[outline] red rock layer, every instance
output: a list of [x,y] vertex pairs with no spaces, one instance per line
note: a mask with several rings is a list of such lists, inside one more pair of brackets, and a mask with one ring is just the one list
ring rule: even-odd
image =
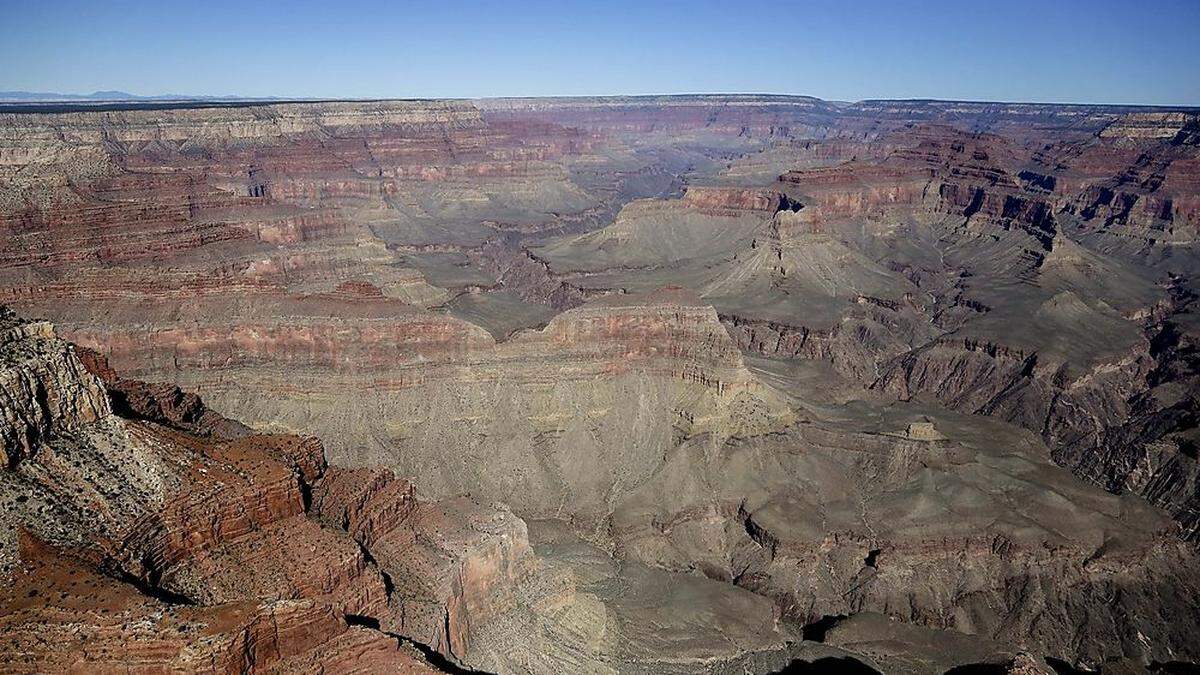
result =
[[95,573],[92,569],[26,538],[23,553],[24,566],[12,579],[0,604],[0,651],[8,673],[65,672],[123,672],[146,673],[177,672],[257,673],[274,672],[377,672],[438,673],[411,649],[376,631],[351,626],[330,606],[307,600],[238,601],[214,606],[170,605],[139,593],[132,586]]

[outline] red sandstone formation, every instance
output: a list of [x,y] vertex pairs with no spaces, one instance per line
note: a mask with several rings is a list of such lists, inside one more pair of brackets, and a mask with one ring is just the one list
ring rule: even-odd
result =
[[305,600],[241,601],[205,606],[171,604],[140,593],[135,587],[99,573],[25,535],[22,539],[22,565],[5,595],[0,648],[8,671],[26,673],[54,671],[103,671],[312,672],[313,668],[342,672],[367,672],[385,669],[409,673],[435,672],[414,649],[399,646],[395,639],[369,629],[351,626],[331,607]]

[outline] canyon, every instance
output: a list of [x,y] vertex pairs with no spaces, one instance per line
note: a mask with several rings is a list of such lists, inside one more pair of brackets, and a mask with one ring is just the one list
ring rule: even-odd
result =
[[1186,672],[1200,662],[1200,109],[929,101],[830,102],[803,96],[692,95],[507,99],[0,106],[0,576],[0,661],[5,672],[656,672],[1105,673]]

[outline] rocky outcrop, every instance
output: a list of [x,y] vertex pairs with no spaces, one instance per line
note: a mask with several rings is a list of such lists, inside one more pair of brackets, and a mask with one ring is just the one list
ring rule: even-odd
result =
[[483,507],[463,498],[431,504],[418,503],[412,486],[385,471],[338,471],[323,481],[313,496],[314,511],[321,520],[347,532],[377,562],[388,583],[397,618],[396,632],[411,636],[454,659],[466,659],[473,649],[472,634],[515,607],[514,593],[537,566],[524,523],[505,509]]
[[525,248],[519,247],[500,239],[491,239],[482,246],[477,255],[481,265],[496,275],[498,284],[504,288],[513,290],[525,301],[548,305],[555,310],[562,311],[579,306],[591,298],[603,295],[606,291],[585,288],[572,284],[550,270],[549,264]]
[[1200,118],[1193,114],[1161,113],[1126,116],[1107,127],[1098,135],[1102,142],[1081,151],[1080,169],[1090,172],[1102,167],[1103,173],[1087,181],[1078,195],[1065,205],[1064,209],[1088,222],[1089,226],[1123,238],[1135,237],[1154,242],[1188,243],[1195,241],[1200,213],[1197,192],[1196,168],[1200,162]]
[[771,214],[781,210],[799,209],[799,205],[793,205],[784,194],[773,190],[702,187],[688,187],[681,200],[681,206],[697,209],[715,215],[723,215],[740,211],[763,211]]
[[1048,362],[1035,353],[1026,353],[991,344],[938,342],[908,353],[888,364],[871,386],[907,399],[915,395],[931,395],[953,409],[1003,418],[1043,435],[1052,449],[1054,461],[1114,492],[1134,491],[1175,515],[1187,540],[1197,537],[1197,478],[1200,467],[1189,450],[1195,425],[1194,394],[1197,384],[1191,361],[1193,335],[1179,326],[1190,323],[1191,294],[1178,286],[1169,300],[1146,323],[1146,340],[1124,359],[1103,362],[1087,372],[1072,373],[1065,363]]
[[172,604],[140,593],[132,586],[101,575],[73,560],[27,539],[23,552],[24,567],[14,576],[2,602],[5,611],[0,619],[0,650],[9,671],[20,673],[79,670],[198,671],[228,673],[311,672],[315,669],[342,671],[387,669],[392,672],[437,673],[418,652],[377,631],[349,625],[332,607],[306,600],[282,600],[202,606]]
[[[4,598],[3,660],[37,672],[49,668],[102,668],[120,664],[151,668],[254,672],[303,669],[302,663],[335,668],[344,663],[391,663],[417,671],[431,670],[422,658],[400,649],[396,638],[351,627],[356,616],[386,616],[389,600],[383,579],[357,544],[337,531],[325,529],[306,516],[312,484],[322,477],[326,466],[320,445],[310,439],[256,436],[231,421],[202,425],[215,415],[186,395],[119,378],[95,359],[90,365],[116,384],[114,415],[102,381],[83,367],[73,348],[56,337],[48,324],[22,324],[7,313],[11,325],[32,327],[8,332],[7,354],[40,357],[8,361],[5,368],[27,380],[57,372],[55,393],[43,400],[67,401],[66,390],[94,397],[86,407],[13,400],[22,413],[41,412],[46,433],[28,436],[32,450],[0,473],[4,569],[13,584]],[[194,402],[185,409],[201,413],[192,419],[170,405],[180,397]],[[240,438],[219,439],[221,429],[233,429]],[[127,406],[129,392],[148,395]]]
[[830,168],[792,171],[779,177],[785,189],[809,196],[815,208],[806,217],[821,220],[867,217],[881,219],[916,210],[934,214],[986,221],[1006,228],[1015,225],[1048,242],[1055,230],[1053,208],[1040,194],[1026,191],[1012,169],[1016,161],[1015,152],[1006,138],[990,134],[969,134],[950,127],[920,126],[898,132],[887,142],[896,148],[877,161],[853,162]]
[[1126,139],[1173,139],[1190,126],[1195,124],[1196,116],[1183,112],[1145,112],[1127,114],[1110,123],[1098,132],[1099,138]]
[[0,307],[0,433],[3,452],[0,461],[11,469],[35,452],[38,447],[52,435],[103,419],[110,414],[108,401],[99,382],[88,374],[70,346],[56,340],[53,327],[46,322],[27,322],[18,318],[7,308]]
[[200,397],[193,393],[185,392],[175,385],[165,383],[153,384],[122,377],[113,370],[104,356],[93,350],[85,348],[75,348],[79,357],[87,371],[101,379],[114,409],[119,415],[128,419],[145,419],[199,436],[214,436],[222,438],[236,438],[250,434],[250,429],[240,423],[221,416],[204,405]]
[[807,327],[730,315],[720,317],[731,337],[740,348],[749,352],[774,358],[818,360],[830,363],[838,374],[854,382],[873,382],[890,356],[906,352],[924,343],[937,333],[931,333],[928,321],[921,313],[909,307],[879,305],[864,299],[843,320],[832,326]]
[[[1059,463],[1113,491],[1136,490],[1178,517],[1186,537],[1194,537],[1195,467],[1187,451],[1193,416],[1178,394],[1194,388],[1186,367],[1159,368],[1159,353],[1170,359],[1174,345],[1189,331],[1164,330],[1161,315],[1181,311],[1179,300],[1190,292],[1181,277],[1154,291],[1137,274],[1080,246],[1064,228],[1099,228],[1110,237],[1163,236],[1165,216],[1158,212],[1139,222],[1132,205],[1164,182],[1147,172],[1183,169],[1196,154],[1185,145],[1190,116],[1165,114],[1157,116],[1135,115],[1075,148],[1077,155],[1062,160],[1098,175],[1121,171],[1125,143],[1142,153],[1116,180],[1083,179],[1061,165],[1056,170],[1079,184],[1059,182],[1052,175],[1021,170],[1018,150],[1000,138],[921,126],[892,136],[897,147],[880,160],[790,172],[781,177],[782,188],[806,206],[793,218],[779,219],[764,239],[773,256],[774,279],[814,258],[810,244],[799,264],[782,261],[786,231],[809,237],[823,228],[838,234],[840,221],[888,223],[911,216],[928,220],[933,236],[955,243],[944,249],[934,242],[937,257],[903,270],[916,286],[905,303],[842,310],[836,323],[800,325],[728,313],[726,323],[739,345],[770,356],[827,360],[845,377],[902,399],[926,395],[955,410],[1001,417],[1044,435]],[[1119,216],[1077,205],[1102,189],[1106,205],[1116,199],[1115,183],[1138,193]],[[1022,312],[1020,292],[1002,293],[992,288],[1016,280],[1043,289],[1037,304]],[[966,268],[951,285],[939,280],[930,264]],[[1079,331],[1071,343],[1039,336],[1040,324],[1062,331]],[[1175,129],[1173,133],[1120,132],[1125,122],[1137,129],[1158,124]],[[990,260],[977,251],[960,254],[972,239],[995,256]],[[1017,321],[1025,330],[1004,330],[1002,321]],[[923,292],[936,303],[911,302]],[[1108,347],[1095,339],[1103,333],[1111,336]],[[1151,372],[1171,373],[1151,382]]]
[[[557,316],[543,330],[520,332],[498,345],[481,328],[445,315],[413,310],[385,298],[335,304],[312,298],[263,316],[289,316],[288,322],[264,327],[251,317],[233,333],[200,316],[190,328],[118,335],[81,328],[75,338],[107,352],[118,368],[141,363],[142,373],[157,372],[156,363],[199,392],[212,407],[280,431],[320,428],[334,463],[347,466],[387,464],[415,479],[425,493],[438,498],[468,492],[488,503],[501,499],[528,514],[554,515],[566,504],[576,513],[598,514],[609,492],[652,466],[660,455],[646,439],[669,439],[676,433],[754,434],[787,425],[790,415],[771,392],[755,382],[711,307],[685,291],[667,289],[654,293],[607,296]],[[577,460],[596,453],[614,456],[609,469],[581,471]],[[483,470],[500,456],[514,466],[543,465],[541,471],[500,473]],[[443,443],[460,448],[456,457],[443,458]],[[372,318],[384,306],[394,312],[387,320]],[[373,385],[365,392],[359,384],[368,371]],[[271,398],[257,394],[259,385],[276,392]],[[278,371],[271,362],[292,364]]]

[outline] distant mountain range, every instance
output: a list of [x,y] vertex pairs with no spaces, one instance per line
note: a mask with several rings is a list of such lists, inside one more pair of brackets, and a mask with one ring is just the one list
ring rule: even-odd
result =
[[278,97],[213,96],[169,94],[144,96],[116,90],[107,90],[84,94],[57,93],[53,92],[0,91],[0,102],[54,102],[67,101],[90,102],[126,101],[236,101],[259,100],[279,100]]

